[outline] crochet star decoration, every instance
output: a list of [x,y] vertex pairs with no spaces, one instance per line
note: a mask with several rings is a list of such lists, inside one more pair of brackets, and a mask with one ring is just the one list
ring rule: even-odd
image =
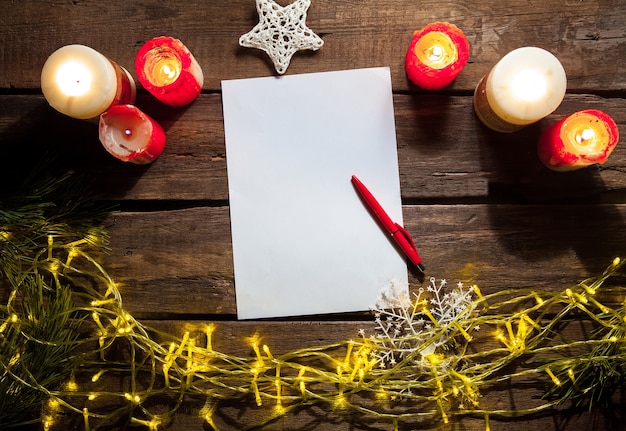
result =
[[298,0],[284,7],[280,6],[273,0],[256,0],[256,5],[259,18],[259,23],[249,32],[240,37],[239,44],[244,47],[255,48],[265,51],[272,61],[276,70],[279,74],[284,74],[289,66],[292,56],[299,50],[317,50],[323,46],[323,40],[306,26],[307,11],[310,5],[310,0]]

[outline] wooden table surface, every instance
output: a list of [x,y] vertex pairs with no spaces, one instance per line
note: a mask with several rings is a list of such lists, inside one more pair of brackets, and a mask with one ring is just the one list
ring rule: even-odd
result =
[[[536,142],[543,128],[577,109],[596,108],[609,113],[626,136],[626,1],[622,0],[421,0],[312,0],[306,24],[325,41],[320,51],[296,53],[286,75],[385,66],[391,69],[405,227],[419,239],[419,248],[427,266],[426,276],[478,284],[487,293],[512,286],[552,291],[598,274],[617,256],[626,255],[626,145],[622,140],[606,164],[570,173],[553,173],[542,166],[536,157]],[[276,75],[271,63],[263,51],[239,47],[238,39],[258,22],[254,0],[143,0],[4,0],[0,21],[0,142],[3,147],[37,144],[59,149],[73,169],[90,171],[95,177],[94,190],[121,209],[104,222],[111,236],[111,253],[103,258],[103,264],[120,284],[125,308],[140,320],[178,335],[195,325],[216,322],[214,347],[233,354],[249,354],[244,338],[257,332],[278,353],[357,337],[358,328],[374,325],[369,313],[251,321],[237,321],[221,91],[221,80]],[[66,117],[49,107],[40,91],[40,71],[48,55],[61,46],[73,43],[89,45],[133,72],[134,56],[145,41],[160,34],[180,38],[196,57],[205,75],[203,92],[195,102],[184,108],[165,107],[140,88],[137,105],[163,125],[169,138],[163,155],[150,166],[124,164],[110,157],[100,145],[94,124]],[[484,127],[474,115],[471,96],[478,81],[506,53],[520,46],[539,46],[557,55],[567,72],[567,93],[561,106],[547,118],[513,134],[499,134]],[[410,83],[404,72],[404,55],[413,32],[431,21],[451,21],[464,31],[472,47],[469,62],[458,78],[441,92],[424,92]],[[623,410],[564,411],[516,420],[492,418],[491,430],[525,430],[539,427],[558,430],[623,429]],[[356,430],[393,429],[389,421],[349,420],[314,407],[286,417],[266,429]],[[546,389],[529,383],[526,389],[501,393],[497,408],[524,408]],[[256,407],[253,402],[224,408],[221,429],[239,429]],[[174,430],[208,430],[199,415],[183,407],[170,428]],[[467,417],[447,425],[428,423],[432,429],[485,430],[484,419]],[[411,288],[424,287],[424,280],[411,276]]]

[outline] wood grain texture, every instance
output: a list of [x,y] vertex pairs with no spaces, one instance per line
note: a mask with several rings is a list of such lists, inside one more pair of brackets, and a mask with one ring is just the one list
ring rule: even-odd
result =
[[[551,205],[467,204],[463,205],[413,205],[404,207],[405,226],[414,236],[427,269],[426,276],[479,284],[483,292],[492,292],[511,287],[561,290],[589,276],[597,275],[617,256],[626,256],[626,235],[623,228],[626,217],[626,204],[585,205]],[[107,224],[111,234],[112,253],[104,258],[105,264],[122,284],[126,307],[141,316],[235,314],[236,310],[228,207],[132,213],[126,212],[112,216]],[[412,288],[424,287],[424,281],[413,277]]]
[[[512,0],[465,1],[431,0],[416,2],[412,0],[315,0],[309,9],[307,25],[325,41],[324,47],[315,53],[306,52],[295,55],[288,70],[289,74],[389,65],[392,69],[393,85],[396,90],[416,90],[408,82],[403,69],[404,56],[413,32],[431,21],[448,20],[463,29],[471,45],[470,62],[449,90],[472,91],[480,78],[507,52],[521,46],[539,46],[557,54],[568,73],[568,88],[573,91],[623,91],[626,83],[626,69],[621,67],[626,56],[626,34],[623,23],[626,5],[622,0],[563,0],[523,2]],[[220,80],[271,75],[276,73],[264,52],[240,47],[237,40],[258,22],[253,0],[228,0],[178,2],[107,0],[74,1],[70,0],[5,0],[0,22],[0,89],[39,88],[39,73],[47,57],[62,45],[81,43],[92,47],[128,69],[134,75],[134,56],[143,42],[155,36],[170,35],[179,38],[189,47],[205,72],[205,90],[220,90]]]
[[[623,99],[584,95],[568,95],[555,113],[517,133],[503,134],[493,132],[483,126],[474,114],[471,96],[409,95],[395,94],[394,104],[402,196],[405,200],[470,198],[491,199],[502,198],[540,201],[598,196],[607,191],[617,191],[626,188],[626,145],[619,145],[605,165],[568,173],[555,173],[542,166],[536,155],[536,143],[543,129],[548,125],[580,109],[597,108],[609,113],[621,129],[626,129],[626,105]],[[167,200],[226,201],[228,197],[227,168],[221,96],[217,93],[203,96],[186,108],[168,108],[147,96],[139,98],[138,106],[161,123],[166,131],[167,143],[163,154],[153,165],[141,166],[119,162],[107,153],[99,142],[96,125],[62,116],[47,105],[43,97],[20,95],[0,97],[0,151],[20,151],[23,158],[32,159],[34,154],[53,149],[60,151],[73,169],[87,171],[96,178],[96,190],[103,198],[129,200]]]
[[[485,294],[514,286],[554,292],[601,272],[616,255],[626,257],[626,149],[623,136],[607,164],[569,173],[555,173],[541,166],[535,153],[537,139],[546,126],[575,111],[592,107],[610,113],[623,133],[626,128],[626,1],[622,0],[357,0],[312,0],[306,24],[325,40],[320,51],[296,53],[286,74],[387,66],[391,69],[405,228],[414,235],[429,276],[478,284]],[[244,339],[258,332],[275,354],[357,337],[359,328],[373,328],[368,312],[326,316],[304,316],[278,320],[238,321],[228,201],[227,161],[221,100],[221,80],[276,75],[271,62],[263,51],[239,47],[238,39],[258,22],[254,0],[141,0],[3,0],[0,27],[0,194],[11,189],[28,173],[37,160],[59,152],[54,167],[87,172],[95,178],[93,189],[100,199],[118,204],[121,210],[104,221],[111,234],[111,253],[102,257],[103,264],[120,286],[125,308],[150,326],[177,335],[200,330],[210,321],[218,324],[214,347],[230,354],[249,355]],[[137,105],[162,124],[169,138],[164,154],[148,167],[121,163],[106,153],[99,142],[95,124],[65,117],[49,107],[40,92],[40,71],[48,55],[61,46],[77,42],[91,46],[134,73],[134,57],[145,40],[162,34],[179,38],[190,48],[205,73],[204,91],[194,103],[182,108],[165,107],[140,88]],[[568,94],[555,113],[513,135],[491,132],[476,119],[471,98],[477,82],[504,55],[514,48],[533,45],[548,49],[562,61],[568,77]],[[440,92],[426,93],[409,83],[403,70],[404,56],[413,31],[435,20],[450,20],[465,32],[472,47],[469,63],[453,84]],[[492,417],[491,430],[516,431],[531,429],[586,431],[625,429],[626,389],[618,388],[612,408],[589,412],[572,409],[521,418]],[[273,430],[393,430],[389,421],[340,414],[325,406],[303,410],[265,428]],[[515,385],[503,384],[484,392],[481,401],[491,408],[525,408],[536,404],[546,385],[530,379]],[[267,411],[250,400],[223,404],[218,411],[220,430],[235,430],[263,418]],[[169,429],[177,431],[208,429],[197,412],[203,403],[188,399]],[[399,430],[485,430],[484,418],[478,416],[445,425],[438,423],[402,423]],[[574,339],[588,336],[591,322],[582,320],[563,330]],[[67,421],[62,430],[84,430],[81,417]],[[476,348],[493,346],[494,340],[485,332]],[[411,276],[411,289],[425,286],[424,278]],[[0,285],[0,300],[8,297],[7,285]],[[619,303],[626,298],[608,298]]]

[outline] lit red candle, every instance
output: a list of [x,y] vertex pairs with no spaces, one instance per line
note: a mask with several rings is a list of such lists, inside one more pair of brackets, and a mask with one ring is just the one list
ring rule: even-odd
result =
[[41,76],[41,86],[44,96],[50,105],[58,111],[73,118],[84,119],[95,119],[112,105],[124,103],[134,103],[136,94],[135,82],[128,71],[92,48],[82,45],[67,45],[57,50],[49,56],[42,69]]
[[543,164],[554,171],[570,171],[586,167],[593,164],[604,164],[619,141],[619,135],[617,125],[609,115],[601,111],[589,109],[577,112],[550,126],[542,133],[538,143],[538,155]]
[[198,63],[186,46],[180,40],[164,36],[151,39],[141,47],[136,57],[135,66],[138,79],[143,87],[160,101],[171,106],[181,106],[189,104],[197,98],[203,86],[203,73]]
[[114,105],[100,116],[99,129],[99,139],[107,151],[120,160],[137,164],[145,164],[150,163],[160,156],[164,148],[166,139],[164,130],[157,122],[133,105]]
[[416,85],[427,90],[437,90],[446,87],[458,76],[466,64],[469,57],[469,44],[464,34],[459,28],[452,24],[444,22],[436,22],[427,25],[422,29],[415,32],[409,46],[405,60],[405,69],[408,77]]

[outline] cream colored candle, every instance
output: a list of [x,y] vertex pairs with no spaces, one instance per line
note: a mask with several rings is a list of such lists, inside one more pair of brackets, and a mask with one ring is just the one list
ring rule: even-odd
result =
[[565,94],[567,82],[565,72],[559,60],[552,53],[537,47],[523,47],[512,51],[505,55],[479,83],[474,94],[474,108],[478,117],[487,127],[499,132],[514,132],[545,117],[554,111],[561,103]]
[[68,45],[57,50],[48,58],[43,67],[41,75],[41,86],[44,96],[52,107],[63,114],[80,119],[91,119],[96,118],[114,104],[127,103],[131,104],[135,102],[136,92],[135,82],[129,72],[92,48],[82,45]]

